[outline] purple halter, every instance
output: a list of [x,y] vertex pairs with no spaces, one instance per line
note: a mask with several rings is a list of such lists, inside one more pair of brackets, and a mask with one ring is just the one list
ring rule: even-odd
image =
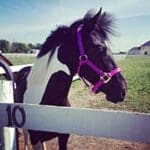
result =
[[[99,68],[90,60],[89,59],[87,55],[85,53],[83,46],[82,37],[81,35],[82,25],[80,25],[77,30],[77,37],[80,53],[79,60],[79,64],[77,72],[80,77],[80,70],[82,65],[85,64],[86,64],[94,71],[100,76],[100,80],[94,85],[93,85],[92,89],[91,89],[93,93],[96,93],[99,88],[104,84],[108,83],[114,75],[115,75],[121,71],[122,70],[118,67],[109,72],[105,72],[103,71]],[[81,78],[83,79],[82,76]]]

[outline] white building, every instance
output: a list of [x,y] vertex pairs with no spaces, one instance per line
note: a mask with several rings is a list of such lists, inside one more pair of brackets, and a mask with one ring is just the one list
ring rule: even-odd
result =
[[143,44],[139,47],[135,47],[131,48],[128,52],[129,55],[150,55],[150,41],[147,42]]
[[30,54],[38,54],[40,50],[38,49],[32,49],[27,52]]

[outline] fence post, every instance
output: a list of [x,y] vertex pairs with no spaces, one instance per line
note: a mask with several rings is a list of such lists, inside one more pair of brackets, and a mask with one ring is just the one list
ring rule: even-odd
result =
[[[4,62],[0,60],[0,67],[2,67],[5,71],[7,75],[8,80],[0,80],[0,103],[14,103],[14,81],[13,76],[10,69],[9,68]],[[16,134],[16,130],[13,128],[0,128],[0,150],[17,150]],[[1,117],[3,117],[2,115]]]

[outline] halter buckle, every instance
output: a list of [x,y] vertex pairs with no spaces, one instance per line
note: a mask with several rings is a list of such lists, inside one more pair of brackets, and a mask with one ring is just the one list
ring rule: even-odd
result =
[[79,58],[80,61],[84,61],[88,59],[88,57],[85,53],[84,55],[80,55]]
[[100,77],[100,80],[102,80],[104,84],[108,83],[111,79],[111,77],[109,73],[104,72],[104,75]]

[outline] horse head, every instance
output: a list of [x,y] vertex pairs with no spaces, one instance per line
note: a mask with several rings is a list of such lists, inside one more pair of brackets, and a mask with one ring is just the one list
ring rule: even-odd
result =
[[76,71],[82,79],[89,81],[92,85],[92,91],[95,93],[104,92],[106,95],[106,99],[110,101],[115,103],[120,102],[124,100],[127,92],[127,85],[126,81],[121,72],[121,69],[119,68],[114,60],[111,50],[108,45],[109,41],[109,34],[113,34],[113,30],[112,28],[113,22],[113,18],[110,14],[106,13],[102,13],[102,9],[100,9],[98,13],[95,14],[93,11],[89,11],[84,17],[84,19],[79,21],[72,24],[71,29],[75,31],[71,33],[74,33],[74,39],[77,46],[75,51],[77,51],[76,58],[77,56],[78,60],[76,60]]

